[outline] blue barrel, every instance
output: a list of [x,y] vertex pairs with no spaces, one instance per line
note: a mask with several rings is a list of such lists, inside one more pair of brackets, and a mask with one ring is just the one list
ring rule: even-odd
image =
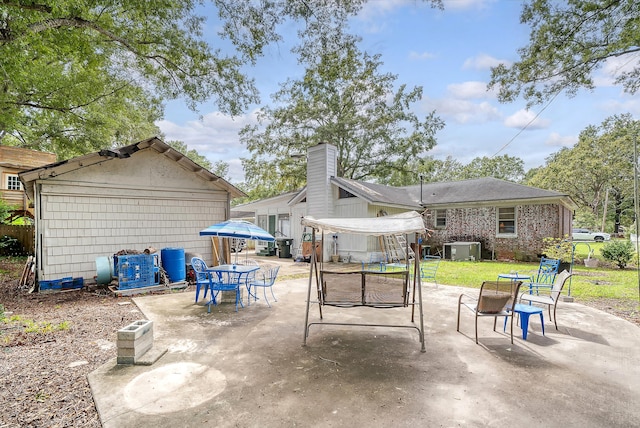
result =
[[184,281],[186,277],[185,253],[184,248],[169,248],[171,247],[161,249],[161,259],[162,265],[168,276],[171,283],[175,282]]

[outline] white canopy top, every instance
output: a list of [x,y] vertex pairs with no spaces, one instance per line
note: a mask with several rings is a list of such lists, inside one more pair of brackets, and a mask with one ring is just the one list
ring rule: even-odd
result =
[[301,225],[311,227],[324,233],[346,233],[372,235],[374,236],[404,234],[413,232],[420,233],[424,233],[426,228],[422,217],[418,212],[410,211],[401,214],[369,218],[339,218],[315,219],[312,217],[304,217],[301,222]]

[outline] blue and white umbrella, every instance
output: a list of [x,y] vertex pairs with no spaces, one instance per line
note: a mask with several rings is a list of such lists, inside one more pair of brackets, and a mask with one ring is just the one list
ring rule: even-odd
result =
[[200,231],[200,236],[214,236],[232,238],[240,238],[264,241],[272,242],[275,241],[275,237],[253,223],[243,220],[228,220],[223,222],[212,225]]

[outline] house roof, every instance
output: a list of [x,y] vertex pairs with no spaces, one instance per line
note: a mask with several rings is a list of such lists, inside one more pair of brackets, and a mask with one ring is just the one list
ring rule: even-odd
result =
[[[419,210],[423,207],[429,208],[446,207],[460,205],[496,203],[525,203],[529,202],[546,203],[562,203],[570,209],[578,208],[568,194],[523,185],[490,177],[459,181],[430,183],[401,187],[395,187],[337,177],[332,177],[330,182],[371,204],[391,206]],[[291,192],[242,205],[234,208],[240,210],[251,210],[277,202],[293,205],[303,200],[306,195],[306,187],[298,192]]]
[[332,177],[331,182],[352,194],[365,200],[371,204],[387,205],[413,209],[420,209],[419,198],[417,199],[406,189],[377,184],[337,177]]
[[284,205],[288,204],[291,200],[293,198],[301,192],[299,191],[294,191],[281,194],[271,197],[239,205],[232,207],[231,212],[255,212],[256,208],[278,204]]
[[129,158],[138,151],[147,149],[154,150],[172,160],[189,172],[207,181],[216,182],[223,189],[229,192],[231,198],[246,196],[243,192],[225,180],[199,165],[180,152],[172,148],[157,137],[153,137],[130,145],[114,149],[106,149],[74,158],[46,165],[18,173],[29,199],[33,199],[33,187],[27,184],[37,180],[50,178],[101,163],[112,161],[116,159],[124,159]]
[[575,204],[568,195],[559,192],[532,187],[490,177],[483,178],[448,182],[428,183],[422,184],[422,195],[420,185],[408,186],[403,189],[411,195],[413,199],[419,202],[422,196],[422,202],[425,207],[457,205],[456,204],[482,203],[502,201],[507,202],[523,202],[532,201],[543,202],[547,200],[560,200],[570,208],[575,209]]

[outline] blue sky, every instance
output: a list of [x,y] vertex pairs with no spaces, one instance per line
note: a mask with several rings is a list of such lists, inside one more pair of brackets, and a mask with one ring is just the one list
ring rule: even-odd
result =
[[[519,23],[521,2],[505,0],[445,0],[445,10],[441,11],[415,0],[371,0],[359,15],[352,19],[350,31],[362,37],[361,50],[373,54],[381,54],[384,64],[380,71],[397,74],[396,85],[423,86],[423,99],[413,109],[421,118],[433,110],[446,122],[445,128],[437,134],[437,145],[427,154],[442,159],[451,156],[464,164],[479,156],[508,155],[523,158],[526,170],[542,165],[546,157],[564,146],[569,147],[576,143],[579,133],[589,125],[599,125],[606,118],[614,114],[630,113],[637,119],[640,115],[640,101],[612,84],[614,74],[619,70],[624,59],[610,61],[594,75],[597,88],[593,91],[583,90],[573,99],[561,94],[547,105],[534,106],[528,111],[524,100],[506,104],[499,103],[494,93],[487,92],[486,85],[490,78],[490,67],[502,62],[509,63],[518,60],[517,49],[526,45],[529,35],[529,28]],[[270,96],[286,78],[295,78],[303,74],[289,50],[295,41],[295,33],[284,34],[285,42],[269,47],[256,66],[244,69],[255,81],[261,93],[262,104],[254,106],[242,116],[230,117],[219,112],[212,103],[200,105],[199,114],[188,110],[184,102],[177,100],[169,103],[165,111],[165,119],[157,124],[169,140],[181,140],[213,162],[221,160],[230,164],[229,176],[232,182],[240,182],[244,178],[240,159],[251,155],[239,141],[238,131],[247,124],[254,123],[257,109],[270,101]],[[206,32],[214,37],[217,30],[215,16],[210,16]],[[212,45],[219,46],[219,41],[211,39]]]

